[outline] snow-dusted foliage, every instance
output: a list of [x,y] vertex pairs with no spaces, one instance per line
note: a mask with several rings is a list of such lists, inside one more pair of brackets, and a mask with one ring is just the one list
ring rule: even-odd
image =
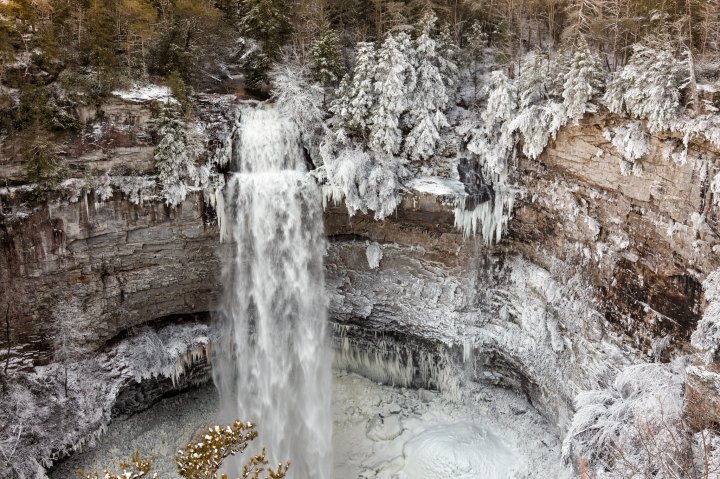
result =
[[564,104],[567,111],[567,116],[577,124],[587,111],[595,111],[595,107],[589,103],[602,90],[606,76],[604,65],[597,54],[589,49],[586,45],[582,45],[573,55],[568,72],[564,76],[565,81],[563,94]]
[[567,121],[567,113],[563,104],[554,102],[549,102],[544,104],[532,105],[522,110],[514,120],[510,123],[509,128],[522,134],[523,138],[523,152],[527,157],[535,159],[543,152],[550,138],[554,139],[557,132]]
[[705,297],[708,303],[704,313],[703,318],[699,321],[696,329],[691,336],[691,344],[705,353],[705,361],[709,363],[717,359],[720,348],[720,269],[708,275],[703,284],[705,292]]
[[415,53],[417,76],[417,82],[412,99],[412,106],[408,114],[407,122],[413,126],[405,140],[405,149],[409,157],[414,160],[425,160],[433,155],[440,136],[441,129],[450,126],[444,113],[448,105],[450,99],[446,90],[446,85],[441,71],[442,65],[438,42],[430,34],[437,19],[433,16],[428,16],[423,20],[421,36],[416,40]]
[[[119,393],[129,383],[156,377],[178,379],[192,362],[205,360],[211,333],[206,325],[172,325],[156,332],[149,330],[122,342],[110,351],[97,354],[90,358],[69,357],[61,364],[57,363],[36,367],[33,371],[4,377],[0,383],[4,398],[0,403],[0,477],[15,477],[19,479],[46,478],[45,471],[55,459],[81,447],[103,433],[110,420],[112,408]],[[67,311],[79,310],[72,302],[67,304]],[[67,394],[63,391],[67,379]]]
[[371,111],[375,102],[375,87],[376,53],[374,44],[362,42],[357,44],[357,49],[352,77],[345,76],[337,92],[337,97],[331,106],[330,111],[336,116],[338,127],[335,133],[338,141],[343,144],[350,135],[362,135],[369,128]]
[[637,43],[633,48],[633,53],[627,64],[609,83],[603,100],[611,112],[622,115],[627,114],[633,118],[648,120],[648,126],[651,132],[672,128],[680,112],[681,90],[685,85],[688,74],[688,65],[686,60],[678,59],[672,51],[665,47],[656,47]]
[[613,128],[611,132],[607,130],[603,132],[604,138],[611,142],[620,153],[622,157],[620,165],[621,173],[626,176],[630,175],[641,176],[642,172],[642,164],[638,161],[650,152],[650,144],[649,137],[644,131],[641,123],[637,121]]
[[313,159],[317,161],[321,159],[319,150],[325,131],[325,126],[323,122],[325,115],[323,104],[324,92],[321,86],[311,80],[309,71],[307,67],[295,61],[288,61],[277,65],[270,71],[270,80],[273,87],[273,98],[282,116],[293,121],[299,129],[301,140]]
[[389,33],[377,52],[372,44],[362,42],[358,46],[352,76],[343,79],[331,108],[334,117],[330,121],[333,134],[327,136],[321,151],[324,168],[315,174],[323,184],[326,199],[337,202],[344,198],[349,212],[374,210],[376,219],[382,219],[394,211],[400,201],[399,193],[403,179],[408,175],[405,165],[408,158],[421,161],[434,155],[443,129],[449,125],[444,111],[449,107],[451,97],[450,90],[455,88],[457,68],[447,52],[451,47],[433,36],[434,17],[428,15],[421,25],[420,36],[415,40],[406,32]]
[[577,411],[564,444],[563,454],[566,459],[586,459],[598,478],[654,477],[658,478],[699,477],[692,474],[686,475],[694,466],[692,456],[693,445],[689,427],[684,418],[686,401],[684,394],[685,369],[681,362],[666,364],[655,363],[630,366],[619,373],[611,386],[606,389],[582,392],[576,398]]
[[516,141],[515,134],[509,129],[509,122],[515,117],[518,106],[518,93],[515,84],[509,80],[505,74],[498,71],[491,74],[488,87],[489,91],[486,108],[481,115],[479,124],[471,131],[469,141],[467,146],[468,150],[477,156],[486,173],[496,176],[503,176],[507,174],[510,158],[513,154]]
[[160,140],[156,147],[154,156],[158,179],[167,206],[176,206],[184,200],[188,192],[188,183],[200,186],[207,182],[209,178],[209,170],[205,167],[198,167],[195,163],[195,159],[199,153],[199,146],[193,132],[175,115],[166,109],[160,119],[158,133]]
[[323,101],[323,90],[319,85],[311,81],[310,74],[307,67],[296,62],[284,62],[274,67],[270,73],[271,82],[273,89],[273,99],[277,105],[278,111],[284,116],[296,122],[301,132],[310,132],[321,123],[325,115],[322,105]]
[[406,32],[400,32],[396,34],[388,34],[378,53],[374,87],[377,101],[372,110],[371,115],[369,146],[373,151],[396,155],[400,153],[403,140],[403,134],[401,128],[401,117],[413,106],[409,93],[415,90],[417,75],[414,66],[414,51],[412,39]]
[[330,158],[326,158],[324,166],[314,172],[323,187],[325,205],[330,201],[338,203],[344,199],[345,204],[351,217],[359,211],[365,213],[369,210],[374,211],[375,219],[381,220],[393,213],[401,201],[400,192],[402,180],[407,174],[402,158],[355,149],[342,149]]

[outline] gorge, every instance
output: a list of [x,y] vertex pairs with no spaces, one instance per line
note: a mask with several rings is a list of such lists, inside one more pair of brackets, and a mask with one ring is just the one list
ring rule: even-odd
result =
[[[0,328],[0,479],[64,479],[114,466],[137,451],[150,456],[159,477],[179,477],[174,454],[213,424],[256,421],[258,437],[247,451],[225,461],[221,471],[235,477],[249,458],[265,449],[271,466],[290,461],[289,479],[597,478],[720,478],[720,288],[720,84],[714,74],[712,28],[669,7],[662,15],[641,9],[624,19],[603,1],[591,8],[615,40],[592,37],[583,1],[535,13],[478,1],[417,8],[413,2],[375,2],[371,12],[330,0],[317,20],[312,5],[267,0],[271,18],[254,25],[259,8],[179,0],[145,7],[171,36],[148,40],[117,17],[115,40],[132,80],[98,92],[62,75],[69,69],[89,82],[103,79],[95,50],[54,74],[51,63],[20,51],[18,44],[40,37],[35,24],[0,5],[0,35],[5,21],[18,25],[15,63],[0,63],[0,99],[9,98],[12,126],[0,122]],[[616,33],[639,17],[648,38]],[[656,24],[680,26],[676,41],[662,35]],[[51,26],[61,15],[53,11],[32,19]],[[30,76],[43,84],[29,93],[23,85]],[[51,126],[72,117],[72,128]]]

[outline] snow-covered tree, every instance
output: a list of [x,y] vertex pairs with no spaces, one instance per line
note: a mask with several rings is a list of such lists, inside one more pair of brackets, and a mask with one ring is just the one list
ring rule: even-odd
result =
[[705,361],[709,363],[717,359],[720,352],[720,269],[709,275],[703,283],[705,294],[708,304],[702,319],[699,321],[696,329],[691,336],[691,344],[705,353]]
[[522,110],[518,116],[509,124],[509,129],[513,131],[519,131],[523,137],[523,153],[530,158],[537,158],[545,148],[550,138],[554,138],[558,130],[567,123],[567,114],[565,108],[562,104],[553,101],[545,103],[533,105]]
[[160,140],[155,149],[154,157],[156,170],[158,175],[158,183],[168,206],[175,206],[183,201],[187,194],[186,179],[198,186],[203,183],[203,171],[196,166],[194,160],[195,148],[185,124],[167,108],[162,112],[159,122],[158,134]]
[[479,89],[479,73],[482,65],[484,52],[487,47],[488,40],[488,36],[483,29],[479,22],[476,22],[471,25],[466,41],[466,46],[464,50],[467,61],[468,59],[470,72],[473,81],[474,91],[474,100],[477,101]]
[[518,94],[516,86],[503,72],[495,71],[490,76],[488,86],[488,97],[486,107],[481,116],[481,120],[476,128],[471,131],[467,149],[477,156],[488,177],[497,178],[506,175],[508,163],[516,142],[515,136],[508,126],[510,121],[516,117],[518,106]]
[[603,100],[612,113],[622,114],[626,113],[635,118],[648,120],[648,126],[651,132],[671,128],[679,113],[681,97],[681,89],[685,86],[688,75],[687,59],[678,59],[667,46],[650,46],[636,43],[633,47],[633,53],[627,64],[608,85]]
[[595,111],[589,101],[600,92],[604,85],[606,74],[604,66],[598,55],[582,44],[573,56],[569,70],[565,75],[563,98],[568,117],[577,123],[584,115],[586,111]]
[[319,36],[313,43],[311,52],[313,61],[313,71],[316,78],[322,85],[335,85],[339,82],[343,75],[344,68],[342,56],[337,36],[330,26],[327,22],[323,22]]
[[374,44],[362,42],[357,44],[357,51],[351,80],[346,75],[337,91],[337,97],[331,106],[330,111],[335,114],[339,124],[336,135],[341,143],[345,141],[348,136],[364,136],[369,129],[371,112],[376,100],[376,95],[374,86],[376,67],[376,53]]
[[325,114],[322,108],[323,91],[321,87],[310,79],[310,73],[306,67],[298,62],[285,62],[273,68],[270,76],[273,89],[273,98],[283,114],[297,123],[301,131],[306,131],[322,121]]
[[609,130],[603,132],[604,138],[611,142],[621,154],[620,164],[621,174],[627,176],[632,174],[636,176],[641,176],[642,172],[642,166],[639,160],[643,158],[650,150],[650,139],[643,129],[642,124],[638,121],[625,125],[621,125]]
[[460,49],[454,40],[449,25],[445,24],[441,29],[438,40],[439,62],[439,69],[445,83],[447,91],[451,101],[454,101],[457,89],[459,83],[460,73],[458,65],[461,58]]
[[520,67],[520,72],[516,80],[518,95],[518,108],[524,109],[543,101],[547,98],[546,77],[548,61],[544,55],[534,52],[529,52],[522,60]]
[[425,160],[434,154],[437,143],[440,138],[440,130],[449,125],[444,112],[448,105],[449,98],[443,77],[440,71],[441,63],[438,43],[432,36],[432,32],[436,19],[433,15],[428,15],[422,20],[421,33],[415,43],[416,75],[416,86],[412,94],[412,102],[406,121],[412,128],[405,140],[405,150],[410,158],[414,160]]
[[409,35],[403,31],[395,34],[388,34],[381,48],[378,52],[374,86],[377,101],[373,108],[371,116],[370,137],[369,146],[373,151],[396,155],[400,153],[403,137],[400,123],[402,115],[406,113],[411,105],[410,92],[414,91],[416,82],[413,53],[413,42]]
[[709,464],[707,445],[698,446],[694,442],[693,429],[686,418],[685,367],[681,360],[671,364],[659,363],[634,365],[620,372],[613,383],[607,389],[583,392],[575,400],[577,409],[563,447],[563,456],[567,459],[585,459],[597,477],[623,479],[631,477],[664,479],[715,476],[702,474],[705,464]]
[[279,110],[284,117],[289,118],[297,124],[304,145],[317,165],[320,160],[319,148],[326,128],[323,122],[325,115],[323,104],[324,92],[322,87],[310,79],[309,69],[298,61],[284,61],[273,68],[270,73],[273,96]]
[[54,346],[54,359],[63,365],[63,387],[65,396],[68,396],[69,367],[71,362],[78,361],[83,353],[87,352],[88,336],[87,323],[82,319],[85,314],[79,301],[75,298],[69,300],[65,299],[57,302],[53,313],[54,332],[53,336]]
[[337,203],[343,200],[351,216],[359,212],[367,213],[369,209],[374,211],[375,220],[381,220],[394,212],[400,202],[400,188],[402,179],[408,175],[402,158],[390,155],[379,154],[356,148],[347,148],[339,151],[331,158],[327,158],[323,167],[317,173],[322,184],[325,201],[331,201]]

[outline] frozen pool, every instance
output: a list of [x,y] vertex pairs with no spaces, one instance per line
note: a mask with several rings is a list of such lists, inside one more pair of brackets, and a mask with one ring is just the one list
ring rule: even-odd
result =
[[[573,477],[560,463],[560,443],[549,431],[546,424],[524,400],[511,392],[498,389],[480,389],[462,404],[450,402],[434,391],[402,389],[381,385],[354,374],[336,371],[333,395],[334,443],[334,478],[339,479],[469,479]],[[50,476],[54,479],[75,478],[74,471],[81,468],[87,471],[100,470],[130,456],[136,450],[155,457],[155,468],[162,478],[178,478],[173,461],[174,453],[188,441],[195,432],[213,422],[218,403],[214,387],[209,386],[161,401],[149,410],[111,424],[106,435],[97,441],[95,447],[78,454],[61,464]]]

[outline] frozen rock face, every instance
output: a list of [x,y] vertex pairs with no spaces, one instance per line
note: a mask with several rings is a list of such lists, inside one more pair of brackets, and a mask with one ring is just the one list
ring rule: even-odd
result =
[[[710,144],[690,142],[686,151],[679,136],[648,133],[641,157],[634,155],[631,175],[616,132],[623,122],[609,115],[598,115],[562,130],[537,161],[519,157],[515,181],[526,192],[517,200],[507,236],[496,246],[486,246],[480,237],[465,238],[455,227],[454,204],[447,197],[427,192],[406,192],[397,212],[378,222],[371,214],[349,217],[344,207],[330,205],[325,212],[325,228],[330,241],[325,261],[331,320],[345,328],[349,342],[364,337],[417,344],[443,353],[445,362],[455,366],[462,381],[485,381],[522,391],[563,433],[573,412],[572,401],[578,391],[608,384],[623,366],[644,359],[666,359],[690,349],[689,338],[705,309],[701,285],[707,276],[720,267],[715,179],[718,153]],[[27,369],[54,359],[55,304],[76,297],[76,322],[88,349],[97,349],[122,332],[162,318],[205,312],[217,305],[218,230],[200,195],[191,194],[177,210],[152,202],[134,206],[119,195],[97,205],[92,199],[46,204],[29,216],[6,220],[0,229],[0,358],[7,371]],[[717,377],[698,373],[693,379],[707,391],[716,391]],[[226,124],[221,115],[206,120],[220,131]],[[436,380],[434,385],[455,389],[454,382]],[[397,377],[408,373],[399,363]],[[14,172],[1,175],[12,183]],[[359,360],[348,353],[349,362]]]
[[75,305],[68,320],[85,333],[82,339],[85,349],[96,349],[121,332],[149,321],[171,316],[206,312],[217,296],[219,263],[215,254],[218,234],[217,228],[204,223],[205,206],[200,195],[189,196],[178,209],[169,209],[158,203],[134,205],[120,198],[97,204],[90,198],[73,203],[49,203],[25,219],[17,219],[0,230],[0,300],[3,324],[2,359],[9,369],[26,369],[53,359],[53,339],[58,329],[57,304],[71,302]]
[[520,158],[518,176],[527,190],[525,198],[516,209],[505,248],[522,253],[536,263],[546,267],[555,259],[582,269],[584,278],[597,288],[602,314],[615,330],[624,333],[626,342],[647,352],[658,353],[652,345],[667,339],[668,351],[684,348],[701,315],[703,301],[701,281],[720,265],[717,211],[709,183],[716,173],[718,153],[710,144],[690,142],[686,151],[680,136],[667,134],[650,134],[647,153],[636,161],[643,167],[640,175],[625,175],[620,166],[624,158],[622,152],[603,135],[624,123],[614,117],[599,115],[588,119],[579,126],[569,126],[559,132],[557,138],[537,161]]

